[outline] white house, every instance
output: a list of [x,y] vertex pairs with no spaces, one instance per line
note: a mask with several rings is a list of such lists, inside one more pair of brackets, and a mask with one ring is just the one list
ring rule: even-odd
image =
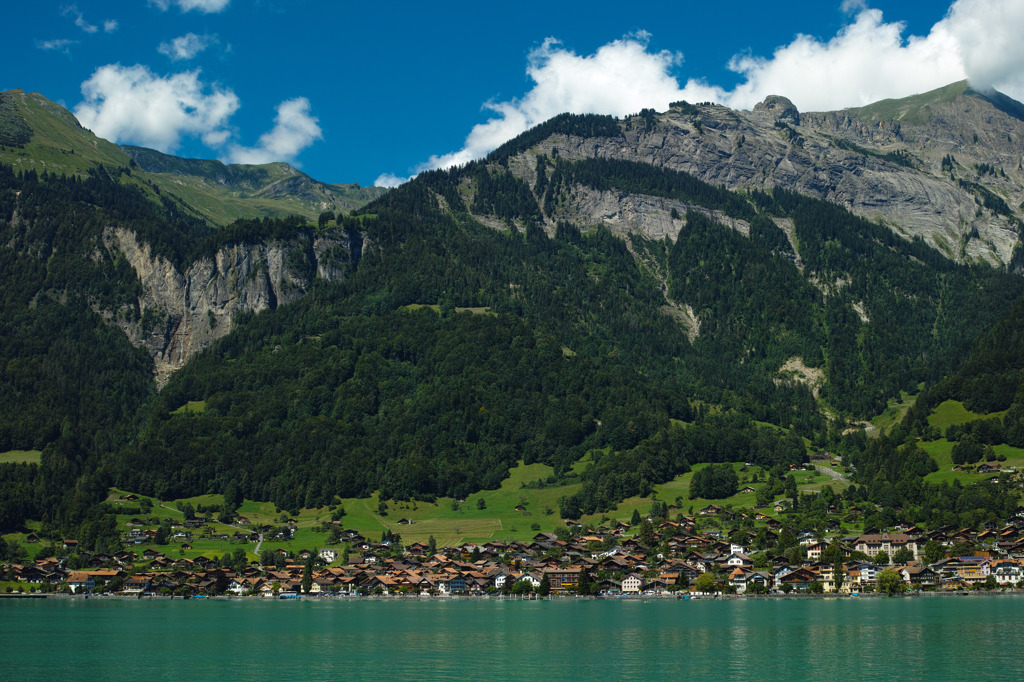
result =
[[631,593],[635,594],[640,592],[643,586],[644,582],[642,577],[636,574],[631,574],[622,579],[622,592],[627,594]]

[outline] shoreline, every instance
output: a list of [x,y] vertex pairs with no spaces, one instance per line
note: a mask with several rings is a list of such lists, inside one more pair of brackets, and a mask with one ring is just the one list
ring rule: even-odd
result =
[[851,600],[889,598],[964,597],[997,596],[1007,597],[1024,595],[1024,590],[1012,588],[1003,590],[935,591],[912,591],[890,596],[876,592],[852,594],[848,593],[800,594],[765,594],[761,595],[727,594],[577,595],[520,596],[514,595],[307,595],[289,598],[228,595],[185,597],[166,595],[75,594],[43,593],[21,594],[16,593],[0,594],[0,599],[50,599],[84,601],[92,600],[107,601],[247,601],[262,603],[308,601],[321,602],[344,601],[380,601],[397,602],[452,601],[579,601],[587,600],[604,601],[704,601],[836,599]]

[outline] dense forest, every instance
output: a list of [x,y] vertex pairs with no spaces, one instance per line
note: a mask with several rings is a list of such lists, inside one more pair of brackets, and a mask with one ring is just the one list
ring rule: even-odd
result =
[[[923,484],[935,463],[912,442],[927,431],[927,408],[954,398],[980,413],[1007,412],[948,433],[966,461],[996,443],[1024,444],[1019,309],[1024,280],[1001,269],[952,263],[920,241],[907,241],[832,204],[784,191],[734,193],[679,172],[620,160],[529,157],[534,179],[523,178],[519,156],[551,136],[618,137],[622,124],[611,117],[560,116],[463,168],[425,173],[350,217],[324,216],[315,227],[300,218],[247,220],[216,231],[126,169],[98,169],[87,177],[40,176],[0,167],[0,306],[0,450],[42,450],[41,464],[0,464],[0,530],[18,528],[28,517],[66,528],[100,546],[112,534],[95,507],[110,484],[163,499],[226,491],[293,510],[378,491],[386,499],[433,499],[495,488],[518,461],[549,463],[556,482],[579,482],[579,491],[561,500],[564,519],[605,511],[701,464],[748,461],[774,473],[767,485],[787,489],[786,470],[807,460],[807,444],[844,453],[857,465],[857,483],[847,496],[878,505],[877,523],[897,516],[923,522],[963,521],[969,514],[1002,515],[1013,495],[996,484],[977,489]],[[345,281],[313,284],[308,294],[289,306],[235,317],[230,331],[155,390],[152,360],[108,321],[116,314],[138,320],[141,285],[128,263],[103,245],[105,229],[126,227],[180,269],[226,245],[289,239],[311,241],[326,230],[343,231],[364,247]],[[565,208],[577,188],[643,194],[675,202],[676,238],[656,240],[575,221]],[[915,392],[928,385],[903,427],[884,439],[840,435],[844,419],[872,417],[902,391]],[[694,475],[693,495],[720,498],[737,487],[725,467],[707,466]],[[668,313],[686,306],[695,313],[693,330]],[[820,502],[793,496],[802,513],[815,514]],[[816,384],[787,367],[804,367],[823,376]],[[719,224],[723,213],[750,233]],[[203,408],[180,411],[191,400]]]

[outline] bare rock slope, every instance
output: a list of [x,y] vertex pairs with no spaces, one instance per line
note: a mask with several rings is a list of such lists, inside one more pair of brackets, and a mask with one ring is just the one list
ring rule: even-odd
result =
[[[902,100],[889,100],[866,107],[826,113],[800,113],[787,98],[773,95],[750,111],[735,111],[719,105],[676,103],[667,112],[622,120],[620,137],[579,138],[556,133],[509,162],[509,168],[532,184],[535,180],[535,157],[541,154],[571,159],[602,157],[636,161],[689,173],[703,180],[739,191],[780,187],[835,202],[868,219],[881,222],[907,238],[920,237],[953,260],[1009,263],[1024,227],[1024,106],[998,93],[975,93],[965,82]],[[551,222],[561,217],[592,224],[602,223],[623,231],[635,230],[653,238],[674,237],[680,227],[669,216],[687,207],[676,202],[625,194],[588,192],[581,188],[570,208],[560,216],[546,216]]]

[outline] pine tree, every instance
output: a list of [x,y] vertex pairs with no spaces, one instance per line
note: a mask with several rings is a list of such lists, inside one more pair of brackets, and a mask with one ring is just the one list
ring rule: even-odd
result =
[[311,591],[312,585],[313,554],[311,554],[307,557],[301,581],[301,588],[303,593],[307,594]]

